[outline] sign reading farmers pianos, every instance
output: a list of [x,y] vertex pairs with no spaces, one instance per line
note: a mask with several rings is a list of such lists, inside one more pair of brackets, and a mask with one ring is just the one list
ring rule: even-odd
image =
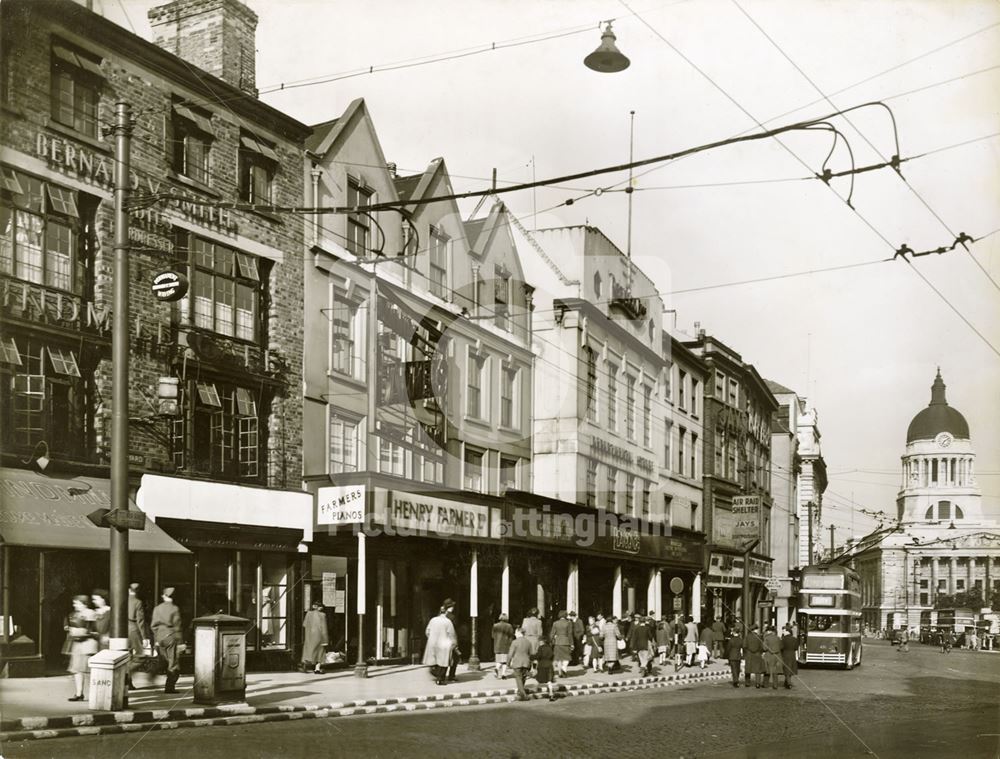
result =
[[384,507],[376,506],[376,520],[385,526],[387,533],[394,532],[401,535],[423,535],[445,537],[456,535],[483,538],[500,538],[500,511],[485,506],[437,498],[420,494],[392,491]]
[[359,524],[363,522],[365,517],[365,485],[349,485],[324,487],[318,488],[316,496],[316,525],[336,525]]

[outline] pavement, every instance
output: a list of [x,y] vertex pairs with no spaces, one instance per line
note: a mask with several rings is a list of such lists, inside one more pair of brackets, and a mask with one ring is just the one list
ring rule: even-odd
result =
[[[151,728],[162,729],[358,715],[454,706],[469,706],[516,701],[514,678],[498,679],[491,669],[458,672],[458,682],[438,687],[431,678],[427,667],[419,666],[370,667],[368,678],[357,678],[350,669],[316,675],[297,672],[247,674],[246,702],[213,707],[193,703],[193,676],[181,677],[176,695],[163,694],[162,686],[130,690],[128,710],[109,712],[81,710],[66,699],[73,693],[70,676],[38,678],[12,678],[0,680],[0,742],[137,731]],[[672,664],[657,670],[652,677],[639,677],[637,664],[623,661],[623,670],[612,675],[575,667],[556,683],[560,698],[715,681],[729,676],[728,664],[716,661],[704,668],[684,668],[675,674]],[[534,699],[547,696],[546,689],[529,680],[529,691]]]

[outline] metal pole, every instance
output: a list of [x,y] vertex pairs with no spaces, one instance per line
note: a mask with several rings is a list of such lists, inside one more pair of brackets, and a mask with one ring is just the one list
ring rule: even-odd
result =
[[742,583],[741,611],[744,626],[748,628],[753,621],[754,617],[749,607],[750,601],[750,559],[751,553],[756,546],[760,543],[760,539],[756,539],[743,550],[744,565]]
[[[131,109],[129,103],[117,102],[113,132],[115,136],[114,205],[112,372],[111,511],[128,511],[129,394],[128,389],[129,367],[129,286],[128,269],[129,217],[125,206],[130,190],[130,141],[132,129]],[[110,527],[110,574],[111,638],[123,639],[124,645],[110,644],[113,650],[127,647],[127,590],[129,539],[128,530]]]
[[831,524],[829,528],[830,530],[830,552],[831,562],[835,554],[835,525]]
[[633,169],[630,164],[633,162],[634,140],[634,118],[635,112],[633,109],[630,113],[630,138],[629,161],[630,165],[629,169],[628,184],[626,188],[628,216],[627,223],[627,228],[626,263],[627,267],[626,284],[626,296],[631,298],[632,270],[631,259],[632,229],[633,189],[632,183],[633,179]]

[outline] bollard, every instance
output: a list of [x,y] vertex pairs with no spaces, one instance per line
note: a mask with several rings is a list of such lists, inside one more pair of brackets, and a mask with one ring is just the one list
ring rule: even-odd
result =
[[92,656],[88,664],[90,671],[89,709],[101,711],[115,711],[127,708],[127,691],[125,683],[130,657],[129,650],[103,650]]

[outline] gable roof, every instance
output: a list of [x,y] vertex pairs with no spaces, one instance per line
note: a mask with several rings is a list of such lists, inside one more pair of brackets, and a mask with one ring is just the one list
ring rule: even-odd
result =
[[798,395],[795,391],[790,389],[779,383],[770,379],[766,379],[765,382],[769,390],[774,394],[787,394]]

